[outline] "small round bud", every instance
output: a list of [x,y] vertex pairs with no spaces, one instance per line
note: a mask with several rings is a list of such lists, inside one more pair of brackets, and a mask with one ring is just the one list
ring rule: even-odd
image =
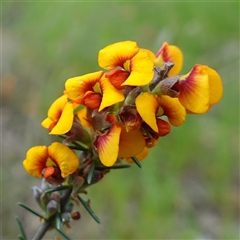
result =
[[72,212],[71,215],[72,219],[74,220],[78,220],[82,217],[81,216],[80,212],[76,211],[74,212]]
[[50,196],[51,199],[57,201],[55,202],[60,202],[60,196],[59,192],[55,192],[51,193],[51,198]]

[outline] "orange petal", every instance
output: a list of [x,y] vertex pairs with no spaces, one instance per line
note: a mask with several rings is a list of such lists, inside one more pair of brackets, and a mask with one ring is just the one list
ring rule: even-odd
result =
[[125,98],[123,93],[121,90],[117,90],[110,82],[105,76],[103,76],[100,81],[100,85],[102,93],[102,100],[101,104],[99,108],[99,112],[100,111],[106,107],[108,107],[115,104],[115,103],[122,102]]
[[138,112],[144,121],[156,132],[158,131],[158,127],[156,121],[156,113],[158,110],[158,102],[156,98],[157,97],[155,97],[149,93],[146,92],[141,94],[136,98],[136,107]]
[[158,132],[158,136],[161,137],[165,136],[170,133],[171,127],[171,125],[167,122],[161,119],[157,119]]
[[154,74],[153,66],[153,62],[150,57],[148,53],[145,50],[141,49],[140,49],[138,53],[130,60],[130,75],[122,85],[138,86],[142,86],[147,84],[152,81]]
[[55,168],[53,166],[49,166],[45,169],[44,174],[44,178],[47,179],[51,177],[54,173],[55,172]]
[[139,49],[136,42],[128,41],[122,41],[124,42],[119,42],[109,45],[101,50],[99,51],[98,60],[99,66],[105,69],[110,70],[111,70],[116,67],[119,66],[123,68],[124,63],[138,53]]
[[73,123],[74,113],[73,104],[71,102],[67,102],[62,110],[61,116],[60,117],[57,123],[52,129],[50,133],[51,134],[59,135],[62,134],[67,133],[71,128]]
[[65,84],[65,93],[69,99],[76,102],[81,103],[81,97],[88,91],[93,91],[94,85],[99,81],[103,74],[103,71],[99,71],[97,72],[86,74],[81,76],[68,79]]
[[188,110],[193,113],[204,113],[209,109],[210,97],[210,90],[208,73],[205,68],[198,64],[196,64],[193,69],[189,73],[185,75],[180,77],[179,81],[180,91],[178,97],[179,100],[184,107]]
[[79,166],[79,160],[77,156],[74,151],[73,152],[70,148],[63,144],[58,142],[53,142],[48,148],[49,157],[57,164],[61,171],[61,175],[64,179],[65,178],[70,174],[71,174],[77,170]]
[[32,175],[36,177],[41,178],[42,176],[42,170],[46,167],[46,163],[48,158],[48,151],[46,146],[36,146],[29,149],[26,155],[26,159],[23,161],[23,165],[28,174]]
[[82,104],[91,109],[98,109],[101,103],[102,98],[101,94],[90,91],[87,91],[85,95],[82,97],[81,102]]
[[104,134],[98,137],[97,142],[97,148],[100,160],[105,166],[112,166],[116,162],[118,155],[119,147],[120,135],[121,131],[121,127],[116,124],[113,124],[109,130]]
[[[147,156],[149,152],[149,148],[145,147],[142,152],[136,155],[135,157],[140,161],[144,160]],[[130,158],[126,158],[126,161],[130,163],[134,163],[134,161]]]
[[180,126],[185,120],[186,115],[186,111],[179,101],[178,98],[172,98],[166,95],[161,95],[163,96],[158,96],[157,98],[159,105],[163,110],[163,114],[159,115],[165,115],[167,116],[170,123],[174,126]]
[[164,62],[171,62],[175,64],[173,68],[170,70],[169,75],[170,76],[174,76],[178,74],[181,71],[183,62],[183,56],[181,50],[177,47],[173,45],[170,45],[166,42],[164,42],[162,46],[159,50],[156,55],[155,65],[159,66],[163,66]]
[[123,86],[121,86],[124,81],[129,77],[130,73],[121,69],[114,69],[104,75],[106,76],[104,77],[108,78],[111,83],[116,89],[121,90],[125,87]]
[[135,130],[129,131],[127,132],[125,127],[124,124],[118,123],[117,123],[121,128],[123,130],[121,130],[119,146],[119,150],[118,157],[123,158],[136,156],[138,154],[142,152],[145,146],[145,141],[143,136],[140,130]]

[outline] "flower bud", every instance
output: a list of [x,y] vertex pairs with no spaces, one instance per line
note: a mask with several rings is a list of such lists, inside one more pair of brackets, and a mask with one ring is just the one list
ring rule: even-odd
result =
[[54,200],[59,203],[60,201],[60,193],[58,192],[52,192],[51,195],[50,199],[51,198],[53,200]]
[[69,212],[65,212],[61,214],[61,219],[63,223],[69,223],[71,220],[71,214]]
[[179,89],[179,76],[172,76],[174,77],[169,77],[159,82],[156,86],[152,91],[153,94],[162,95],[167,95],[173,98],[178,97]]
[[37,203],[40,205],[40,201],[42,192],[42,190],[36,186],[34,186],[32,187],[33,195],[33,196]]
[[46,209],[47,203],[48,203],[50,199],[48,194],[43,193],[40,198],[40,205],[42,209]]
[[54,200],[50,200],[47,205],[46,209],[46,213],[45,217],[48,218],[55,214],[58,210],[59,206],[59,204]]
[[75,220],[79,220],[81,217],[81,215],[79,211],[74,211],[76,212],[72,212],[71,215],[72,219]]

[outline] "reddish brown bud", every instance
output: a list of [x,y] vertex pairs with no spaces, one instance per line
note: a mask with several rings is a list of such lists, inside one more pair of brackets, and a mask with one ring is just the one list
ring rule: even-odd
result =
[[82,217],[81,216],[80,212],[76,211],[74,212],[72,212],[71,215],[72,219],[74,220],[78,220]]

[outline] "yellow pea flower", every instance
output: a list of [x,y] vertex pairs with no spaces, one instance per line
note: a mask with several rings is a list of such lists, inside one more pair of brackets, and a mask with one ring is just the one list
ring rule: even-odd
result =
[[[110,70],[110,73],[106,75],[110,80],[113,85],[118,88],[121,86],[127,86],[125,85],[134,86],[140,86],[148,84],[152,79],[154,74],[153,69],[153,62],[151,58],[147,52],[143,49],[139,48],[136,42],[130,41],[124,41],[122,42],[118,42],[107,46],[99,51],[98,60],[99,66],[107,70]],[[116,68],[120,68],[116,72]]]
[[208,111],[212,105],[220,101],[223,93],[223,89],[221,77],[219,75],[215,70],[207,66],[199,64],[196,64],[188,74],[184,75],[179,78],[179,93],[178,98],[182,105],[187,109],[188,113],[204,113]]
[[57,142],[53,142],[49,147],[45,146],[36,146],[29,149],[26,155],[26,159],[22,162],[25,169],[29,174],[39,178],[43,177],[42,176],[43,170],[45,171],[43,176],[47,179],[51,177],[57,180],[62,178],[66,178],[70,174],[74,173],[78,169],[79,165],[79,160],[77,156],[74,151],[73,151],[64,144]]

